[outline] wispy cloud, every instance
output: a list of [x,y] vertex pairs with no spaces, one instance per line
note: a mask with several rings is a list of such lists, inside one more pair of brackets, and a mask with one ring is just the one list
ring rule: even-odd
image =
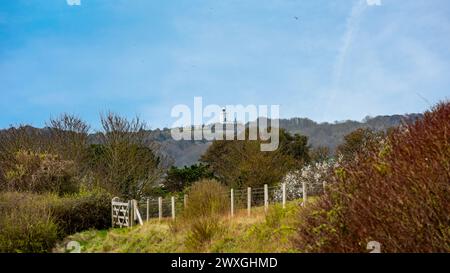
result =
[[339,86],[342,75],[343,68],[345,64],[346,58],[351,47],[353,41],[359,29],[360,22],[363,15],[367,7],[367,0],[358,0],[353,6],[351,11],[347,19],[346,30],[343,36],[334,67],[333,72],[332,82],[333,86],[332,90],[339,89]]
[[67,4],[71,6],[75,6],[73,5],[80,6],[81,4],[81,0],[66,0]]
[[351,11],[347,19],[346,26],[346,30],[343,36],[341,44],[336,60],[333,71],[332,83],[333,85],[333,90],[339,89],[340,82],[342,75],[343,70],[348,53],[355,38],[358,32],[360,25],[362,19],[366,10],[370,6],[381,6],[381,0],[357,0],[352,7]]
[[383,3],[382,2],[381,0],[366,0],[367,4],[367,5],[372,6],[379,6]]
[[327,110],[336,100],[336,98],[341,88],[341,83],[344,69],[346,64],[347,58],[360,28],[360,25],[366,11],[370,6],[381,6],[381,0],[358,0],[354,2],[354,3],[348,16],[346,20],[345,31],[342,37],[339,48],[332,71],[331,86],[328,97],[328,101]]

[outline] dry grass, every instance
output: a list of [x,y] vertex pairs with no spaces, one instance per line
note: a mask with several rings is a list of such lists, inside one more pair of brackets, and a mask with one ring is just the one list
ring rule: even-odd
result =
[[219,218],[221,231],[216,233],[208,242],[203,244],[198,248],[193,249],[187,242],[190,235],[190,226],[180,222],[174,230],[171,219],[165,219],[161,222],[156,219],[151,220],[142,226],[137,226],[132,228],[114,229],[98,231],[93,230],[75,234],[68,237],[55,248],[54,252],[64,252],[64,244],[71,240],[79,241],[82,247],[82,252],[87,252],[154,253],[207,252],[215,253],[292,252],[296,251],[292,243],[292,238],[295,234],[295,215],[298,210],[298,201],[288,203],[287,209],[283,210],[280,205],[271,205],[269,213],[265,214],[263,207],[253,208],[251,217],[247,216],[247,210],[238,210],[232,219],[228,214]]

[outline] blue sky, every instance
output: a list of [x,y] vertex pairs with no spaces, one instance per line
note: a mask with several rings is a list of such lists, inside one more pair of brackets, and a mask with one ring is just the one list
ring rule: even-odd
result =
[[317,121],[330,121],[350,119],[360,120],[368,115],[422,112],[438,101],[448,98],[450,93],[450,0],[381,0],[381,5],[368,5],[366,0],[220,0],[213,1],[189,0],[156,1],[142,0],[81,0],[81,5],[70,6],[63,0],[0,0],[0,127],[23,123],[42,127],[49,118],[63,112],[76,113],[97,128],[99,112],[111,110],[127,116],[140,115],[152,128],[170,126],[175,120],[170,117],[171,108],[177,104],[193,105],[193,96],[202,96],[205,104],[279,104],[282,117],[308,117]]

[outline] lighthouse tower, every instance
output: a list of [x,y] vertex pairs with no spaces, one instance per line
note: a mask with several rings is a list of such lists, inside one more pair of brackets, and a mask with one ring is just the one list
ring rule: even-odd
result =
[[222,120],[221,118],[222,122],[222,123],[226,124],[227,122],[226,108],[222,108]]

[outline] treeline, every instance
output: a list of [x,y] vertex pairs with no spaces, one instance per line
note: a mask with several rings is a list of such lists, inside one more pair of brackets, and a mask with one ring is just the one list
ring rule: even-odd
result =
[[163,186],[170,191],[177,192],[185,190],[195,181],[213,178],[230,188],[261,187],[265,184],[273,186],[281,183],[289,173],[295,172],[303,169],[304,167],[334,160],[338,158],[345,160],[350,160],[369,143],[378,141],[388,133],[381,131],[373,131],[368,128],[360,128],[345,136],[343,143],[337,147],[336,153],[332,154],[328,148],[321,146],[314,148],[309,144],[308,137],[300,134],[291,134],[284,129],[280,129],[280,143],[278,149],[273,152],[264,152],[260,150],[261,140],[226,141],[228,140],[214,141],[201,158],[199,164],[178,168],[173,166],[169,169]]
[[88,190],[101,189],[115,196],[138,199],[145,196],[162,195],[174,192],[181,192],[194,182],[204,178],[214,178],[229,187],[261,186],[265,184],[273,185],[281,181],[289,170],[300,169],[303,165],[318,161],[326,160],[331,156],[327,147],[312,148],[308,143],[308,138],[299,134],[292,135],[284,129],[280,129],[280,148],[274,152],[260,152],[261,141],[214,141],[201,158],[201,163],[181,168],[174,167],[168,168],[170,160],[159,153],[160,148],[156,139],[149,138],[145,123],[137,118],[130,120],[112,113],[100,116],[102,130],[90,135],[90,126],[77,116],[65,114],[49,121],[44,129],[37,129],[27,126],[12,127],[0,133],[0,191],[12,191],[40,193],[53,193],[59,195],[78,193],[81,189]]
[[14,127],[2,132],[0,140],[0,190],[7,191],[24,191],[40,193],[51,192],[61,195],[78,192],[82,186],[86,189],[102,188],[112,194],[127,198],[138,198],[149,193],[154,185],[160,183],[164,170],[161,156],[156,155],[157,144],[146,139],[145,134],[146,124],[138,118],[130,120],[112,113],[101,116],[102,131],[96,134],[98,144],[92,144],[88,142],[89,125],[76,116],[64,114],[57,118],[49,121],[45,129],[40,130],[25,126]]
[[315,162],[327,160],[331,157],[329,149],[325,147],[312,148],[308,143],[308,137],[298,134],[293,135],[281,128],[279,132],[280,138],[280,143],[277,150],[273,152],[264,152],[260,149],[262,140],[217,140],[212,143],[200,159],[200,163],[180,168],[175,167],[171,167],[165,180],[164,185],[171,191],[182,191],[187,189],[192,183],[201,179],[207,179],[214,178],[228,188],[261,187],[265,184],[272,186],[281,183],[285,175],[292,170],[297,170],[308,164]]
[[[306,118],[279,119],[279,126],[284,129],[292,135],[296,134],[300,134],[308,137],[308,141],[312,148],[325,147],[329,149],[332,154],[335,154],[337,147],[343,143],[345,136],[358,129],[369,129],[373,131],[386,131],[390,128],[399,126],[405,122],[413,122],[422,117],[422,114],[407,114],[403,115],[395,115],[371,117],[367,117],[361,122],[350,120],[332,123],[318,123]],[[174,160],[176,166],[192,165],[198,162],[202,154],[206,151],[211,142],[203,141],[192,141],[188,140],[180,141],[176,141],[171,138],[170,128],[150,130],[148,137],[161,144],[161,151]]]

